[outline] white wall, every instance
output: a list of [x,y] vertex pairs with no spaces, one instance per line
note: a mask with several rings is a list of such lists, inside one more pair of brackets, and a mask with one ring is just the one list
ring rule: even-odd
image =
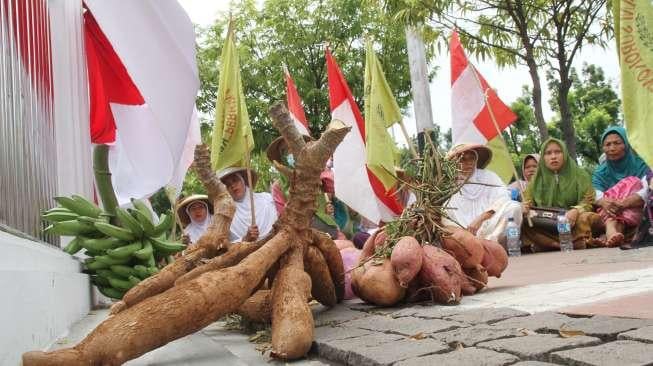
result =
[[44,349],[56,339],[66,333],[70,325],[87,314],[90,307],[90,286],[88,276],[80,272],[80,262],[66,253],[46,245],[17,237],[0,231],[0,247],[2,251],[0,258],[0,289],[2,293],[0,304],[0,365],[18,365],[23,351]]

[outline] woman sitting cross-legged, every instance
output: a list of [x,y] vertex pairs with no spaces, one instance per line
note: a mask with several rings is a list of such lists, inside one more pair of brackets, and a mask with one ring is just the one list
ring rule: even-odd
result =
[[447,211],[451,218],[478,237],[499,242],[506,247],[505,228],[509,218],[513,218],[519,226],[522,219],[521,207],[519,203],[511,200],[508,189],[496,174],[488,170],[484,169],[490,161],[492,156],[491,150],[485,146],[476,144],[463,144],[457,146],[447,154],[447,159],[457,159],[460,169],[460,180],[465,182],[461,189],[451,197],[447,204]]
[[629,244],[624,244],[626,234],[634,234],[642,219],[645,204],[648,194],[648,185],[646,177],[649,169],[645,162],[633,151],[629,144],[624,127],[609,127],[603,134],[601,141],[606,160],[595,169],[592,178],[592,183],[596,192],[596,200],[595,204],[599,207],[598,212],[606,226],[607,246],[612,247],[626,245],[625,250]]
[[[571,159],[563,142],[554,138],[550,138],[543,143],[540,154],[542,158],[538,164],[537,172],[524,193],[524,214],[529,215],[531,209],[536,207],[564,209],[572,230],[574,249],[585,249],[588,244],[595,244],[592,240],[594,234],[602,231],[603,226],[599,216],[591,210],[595,195],[589,175]],[[540,226],[530,226],[526,221],[522,228],[522,246],[534,251],[553,250],[560,250],[560,245],[557,231],[553,225],[553,230]]]

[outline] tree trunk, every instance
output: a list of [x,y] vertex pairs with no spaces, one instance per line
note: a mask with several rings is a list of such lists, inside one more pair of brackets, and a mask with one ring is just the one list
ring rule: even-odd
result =
[[560,83],[557,100],[560,112],[561,121],[560,122],[564,140],[567,146],[570,157],[575,160],[577,156],[576,146],[575,129],[572,122],[572,118],[568,98],[569,91],[571,87],[571,81],[569,77],[569,71],[566,67],[562,66],[559,71]]
[[533,85],[532,94],[534,113],[540,135],[542,142],[548,138],[548,131],[545,120],[543,115],[542,100],[542,93],[541,82],[537,68],[537,65],[532,57],[527,60],[529,71]]

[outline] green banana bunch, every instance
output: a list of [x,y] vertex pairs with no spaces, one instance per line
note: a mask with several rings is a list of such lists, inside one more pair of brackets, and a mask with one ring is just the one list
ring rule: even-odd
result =
[[64,252],[72,255],[81,251],[90,258],[84,259],[84,269],[90,276],[92,282],[102,294],[109,297],[119,299],[131,288],[146,278],[158,273],[157,263],[161,266],[174,261],[173,254],[185,249],[185,245],[167,239],[174,222],[174,216],[170,213],[163,213],[156,224],[152,220],[152,212],[144,202],[139,200],[132,200],[134,209],[117,208],[115,216],[115,222],[108,219],[114,216],[103,211],[91,202],[80,196],[74,195],[70,197],[55,197],[56,202],[60,205],[42,213],[42,218],[50,224],[45,230],[49,233],[64,236],[74,236],[74,239],[65,246]]

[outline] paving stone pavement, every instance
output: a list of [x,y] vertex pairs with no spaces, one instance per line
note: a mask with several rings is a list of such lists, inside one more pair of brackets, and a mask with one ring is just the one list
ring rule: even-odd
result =
[[[356,302],[339,305],[326,312],[316,314],[316,324],[321,322],[321,316],[340,320],[316,327],[314,347],[311,352],[319,359],[345,365],[386,366],[451,365],[511,365],[526,366],[571,365],[595,366],[602,365],[653,365],[653,325],[650,320],[622,318],[603,316],[569,316],[555,312],[529,314],[519,310],[507,308],[470,309],[433,305],[426,306],[418,305],[402,308],[377,308]],[[365,313],[361,317],[354,312]]]

